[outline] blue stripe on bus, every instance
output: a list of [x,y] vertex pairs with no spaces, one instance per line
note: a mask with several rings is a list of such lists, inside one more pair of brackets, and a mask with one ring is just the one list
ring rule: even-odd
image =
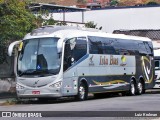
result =
[[67,69],[67,71],[74,67],[89,57],[89,54],[87,54],[85,55],[76,62],[70,67]]

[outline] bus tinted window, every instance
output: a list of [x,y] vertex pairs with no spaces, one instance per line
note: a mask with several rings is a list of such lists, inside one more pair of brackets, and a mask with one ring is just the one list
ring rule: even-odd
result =
[[151,42],[144,42],[145,47],[148,55],[154,56],[153,55],[153,48]]
[[139,54],[143,55],[147,54],[147,53],[144,42],[142,41],[138,41],[138,46]]
[[81,37],[77,38],[72,38],[66,41],[65,45],[64,58],[64,71],[76,62],[81,58],[87,53],[87,45],[86,38],[84,37]]
[[116,39],[115,43],[114,41],[114,46],[117,52],[121,55],[134,55],[138,54],[138,49],[136,45],[136,41],[132,40],[126,40],[120,39]]
[[100,37],[92,36],[88,36],[89,42],[89,50],[91,54],[117,54],[117,52],[115,50],[113,44],[114,46],[114,42],[115,40],[111,38]]
[[75,47],[73,51],[72,52],[72,56],[73,56],[75,61],[77,61],[84,56],[87,52],[87,45],[86,38],[77,38]]

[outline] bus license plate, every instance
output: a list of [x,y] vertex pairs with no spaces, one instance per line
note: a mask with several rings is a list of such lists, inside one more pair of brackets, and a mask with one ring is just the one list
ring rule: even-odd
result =
[[40,91],[32,91],[32,94],[40,94]]

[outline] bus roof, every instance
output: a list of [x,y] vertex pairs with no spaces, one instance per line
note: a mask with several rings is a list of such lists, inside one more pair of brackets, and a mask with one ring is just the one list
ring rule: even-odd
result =
[[144,37],[131,36],[122,34],[116,34],[106,33],[96,29],[84,28],[79,27],[65,26],[45,26],[41,27],[32,31],[32,32],[28,34],[24,37],[24,41],[26,39],[38,38],[47,37],[53,37],[68,38],[84,36],[89,36],[106,37],[115,38],[119,39],[130,40],[130,39],[134,40],[147,41],[152,41],[148,38]]

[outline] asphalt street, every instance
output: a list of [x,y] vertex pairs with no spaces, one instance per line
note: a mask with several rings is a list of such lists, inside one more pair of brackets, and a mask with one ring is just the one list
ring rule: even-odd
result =
[[[116,118],[117,119],[148,119],[153,119],[153,120],[157,119],[160,114],[160,103],[159,105],[160,97],[160,93],[155,90],[151,90],[153,91],[148,91],[146,94],[134,96],[123,96],[117,95],[109,96],[105,96],[102,98],[98,98],[90,97],[90,99],[86,101],[75,101],[75,100],[71,98],[67,98],[56,100],[52,100],[43,102],[35,101],[28,101],[10,105],[4,104],[1,103],[0,110],[2,112],[7,111],[11,112],[12,114],[13,119],[17,120],[17,116],[13,113],[19,113],[24,114],[28,117],[28,114],[33,113],[40,113],[42,118],[38,118],[41,119],[49,119],[54,118],[58,120],[62,120],[60,119],[67,120],[72,120],[76,119],[81,120],[85,119],[89,120],[98,119],[107,119],[111,120]],[[139,116],[143,113],[149,115],[147,116]],[[30,119],[37,119],[35,118],[31,118],[34,116],[30,116]],[[29,119],[27,118],[22,118],[25,119]],[[9,120],[8,117],[7,120]],[[23,117],[25,116],[20,116]],[[5,119],[7,118],[2,118]]]

